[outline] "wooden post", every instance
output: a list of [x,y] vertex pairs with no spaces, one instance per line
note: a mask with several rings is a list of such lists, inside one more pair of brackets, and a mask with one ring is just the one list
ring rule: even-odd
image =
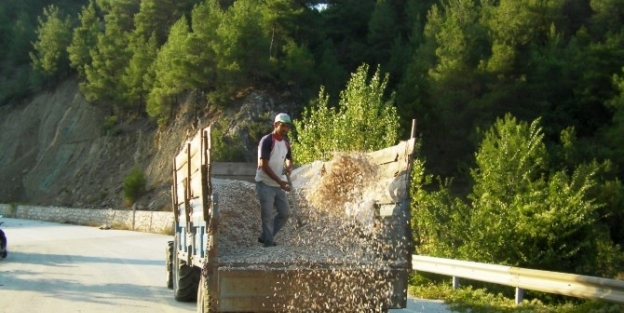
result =
[[[176,159],[177,158],[173,157],[172,168],[173,166],[173,171],[172,175],[173,183],[171,188],[172,204],[172,211],[173,209],[175,223],[179,223],[179,211],[178,204],[179,206],[177,191],[177,172]],[[175,227],[174,230],[175,232]]]
[[[190,199],[192,198],[191,179],[191,173],[192,175],[191,167],[192,163],[191,156],[191,144],[189,143],[187,144],[186,155],[187,159],[186,170],[187,171],[186,176],[187,177],[185,186],[186,190],[185,195],[186,199]],[[189,211],[188,209],[187,207],[187,211]]]
[[188,143],[186,149],[186,153],[187,161],[185,166],[186,168],[186,177],[184,181],[185,204],[186,228],[186,232],[189,233],[191,232],[191,219],[192,209],[190,201],[192,192],[191,191],[191,145],[192,144]]
[[202,198],[202,217],[205,222],[208,223],[210,218],[210,212],[212,193],[211,179],[210,178],[211,172],[210,149],[211,145],[210,134],[210,126],[206,130],[202,132],[201,145],[201,151],[200,149],[201,157],[201,176],[202,184],[201,188],[202,192],[201,196]]

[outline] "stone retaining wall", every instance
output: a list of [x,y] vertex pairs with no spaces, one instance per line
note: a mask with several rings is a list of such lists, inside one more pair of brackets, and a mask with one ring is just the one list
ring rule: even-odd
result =
[[91,226],[104,226],[116,229],[123,229],[154,233],[173,234],[173,228],[174,218],[172,212],[102,209],[89,209],[54,207],[45,207],[25,205],[0,204],[0,215],[11,218],[26,219]]

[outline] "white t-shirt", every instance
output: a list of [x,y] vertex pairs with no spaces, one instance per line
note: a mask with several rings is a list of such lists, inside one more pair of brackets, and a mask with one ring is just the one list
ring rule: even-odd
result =
[[260,164],[260,159],[264,159],[269,161],[268,165],[278,177],[285,181],[286,180],[283,174],[285,161],[287,159],[291,159],[291,155],[290,146],[285,138],[279,139],[272,133],[265,136],[260,140],[258,148],[258,168],[256,172],[255,181],[260,182],[260,181],[270,186],[280,187],[279,183],[274,180],[261,169]]

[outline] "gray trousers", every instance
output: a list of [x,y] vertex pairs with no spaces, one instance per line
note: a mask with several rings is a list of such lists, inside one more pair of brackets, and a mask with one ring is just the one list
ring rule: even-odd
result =
[[[264,240],[266,246],[275,242],[273,238],[286,223],[290,215],[285,191],[278,187],[270,186],[262,182],[256,182],[256,189],[260,203],[261,211],[262,231],[260,238]],[[278,212],[275,214],[274,208]]]

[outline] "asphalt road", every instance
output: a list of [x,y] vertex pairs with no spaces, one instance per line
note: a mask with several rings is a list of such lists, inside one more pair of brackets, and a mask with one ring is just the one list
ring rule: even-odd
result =
[[[165,287],[164,247],[171,236],[118,230],[101,230],[96,227],[75,226],[37,221],[3,218],[4,223],[1,227],[6,233],[9,244],[9,253],[7,259],[0,259],[0,313],[63,312],[126,312],[130,313],[195,312],[195,303],[181,303],[174,300],[170,289]],[[448,313],[444,304],[434,300],[410,299],[407,309],[401,310],[389,310],[393,313]]]

